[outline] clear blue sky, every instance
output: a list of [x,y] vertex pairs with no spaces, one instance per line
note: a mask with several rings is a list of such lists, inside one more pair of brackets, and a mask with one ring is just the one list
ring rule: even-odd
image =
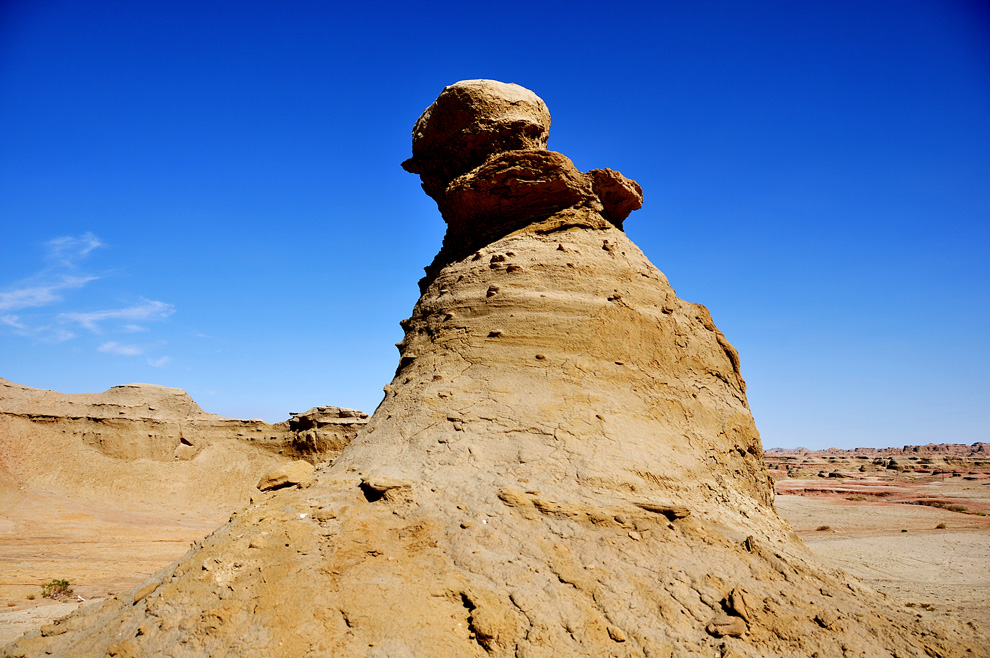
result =
[[740,354],[753,410],[766,447],[840,447],[990,441],[990,14],[984,1],[646,3],[554,2],[497,3],[177,2],[3,0],[0,17],[0,377],[34,387],[87,393],[134,380],[184,388],[209,412],[277,421],[314,405],[331,404],[374,410],[397,362],[398,323],[417,301],[416,282],[440,245],[444,226],[433,204],[398,164],[409,155],[412,123],[445,85],[469,77],[521,83],[546,99],[554,119],[549,144],[583,168],[612,167],[639,181],[647,199],[625,227],[684,299],[705,304]]

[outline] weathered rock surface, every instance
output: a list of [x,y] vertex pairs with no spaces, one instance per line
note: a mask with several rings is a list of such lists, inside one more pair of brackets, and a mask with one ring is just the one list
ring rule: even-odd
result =
[[413,156],[402,164],[406,170],[420,175],[425,191],[438,202],[443,199],[447,187],[454,178],[479,166],[492,154],[516,150],[545,149],[549,135],[550,115],[545,103],[531,91],[518,85],[488,80],[469,80],[447,87],[438,99],[420,117],[413,129]]
[[313,465],[303,460],[296,460],[283,465],[268,473],[258,482],[257,488],[262,491],[268,491],[294,485],[303,486],[308,485],[313,479],[314,469]]
[[249,500],[260,475],[294,459],[303,458],[313,462],[332,460],[367,421],[367,415],[357,411],[324,406],[294,416],[292,420],[273,425],[261,421],[226,418],[205,412],[181,389],[145,384],[118,385],[102,393],[68,394],[22,386],[0,378],[0,492],[29,488],[56,491],[78,498],[109,502],[124,500],[129,505],[143,501],[156,508],[165,504],[183,508],[196,503],[230,509]]
[[320,406],[301,413],[292,413],[287,425],[293,436],[292,446],[300,454],[314,463],[333,458],[355,437],[357,433],[368,421],[368,414],[356,410],[332,406]]
[[[6,655],[119,656],[727,656],[987,656],[986,636],[949,620],[920,622],[908,611],[845,575],[819,566],[773,509],[771,488],[735,352],[701,306],[679,300],[665,279],[604,210],[607,203],[557,157],[530,157],[541,146],[542,106],[513,86],[473,81],[449,87],[417,123],[414,141],[427,134],[439,146],[415,152],[412,165],[451,223],[443,249],[422,283],[423,294],[404,326],[399,368],[370,423],[309,488],[278,491],[240,513],[138,592],[65,619],[48,632],[24,636]],[[576,202],[564,208],[545,203],[521,224],[514,219],[493,232],[462,205],[489,212],[486,200],[457,198],[467,174],[472,189],[510,190],[527,185],[508,170],[525,160]],[[480,126],[445,118],[475,113]]]

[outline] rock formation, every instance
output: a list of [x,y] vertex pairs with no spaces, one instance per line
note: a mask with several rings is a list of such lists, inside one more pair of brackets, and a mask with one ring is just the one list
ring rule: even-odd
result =
[[135,503],[145,500],[152,506],[186,507],[198,503],[211,508],[231,510],[247,502],[262,474],[299,457],[314,463],[333,459],[367,421],[366,413],[335,407],[317,407],[274,425],[257,420],[225,418],[204,412],[184,390],[147,384],[118,385],[102,393],[70,394],[31,388],[0,379],[0,492],[29,487],[58,490],[76,498]]
[[614,171],[579,172],[565,156],[545,150],[549,113],[540,99],[520,86],[470,80],[446,88],[416,124],[409,170],[418,173],[449,225],[443,246],[421,284],[422,295],[405,327],[397,372],[372,420],[309,488],[276,491],[246,509],[143,587],[98,608],[81,612],[9,646],[7,656],[121,656],[709,656],[987,656],[986,637],[953,621],[920,623],[911,612],[839,573],[819,566],[777,515],[736,352],[701,306],[678,300],[665,278],[624,234],[621,222],[641,201],[638,185]]
[[288,428],[291,432],[293,449],[314,463],[334,458],[355,437],[357,433],[368,421],[368,414],[356,410],[332,406],[320,406],[301,413],[292,413],[288,423]]

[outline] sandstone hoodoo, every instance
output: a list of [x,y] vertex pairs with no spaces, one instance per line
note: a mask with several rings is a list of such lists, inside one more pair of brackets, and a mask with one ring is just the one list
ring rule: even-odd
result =
[[446,88],[416,124],[409,170],[418,173],[449,225],[443,246],[422,283],[422,296],[407,321],[396,375],[368,425],[308,487],[278,489],[242,512],[138,591],[74,616],[8,647],[8,655],[117,656],[935,656],[987,655],[985,635],[947,618],[919,616],[840,573],[820,567],[777,514],[736,353],[702,306],[678,300],[665,278],[624,234],[621,222],[642,202],[638,185],[613,170],[578,171],[564,155],[545,150],[550,114],[540,99],[520,86],[469,80]]

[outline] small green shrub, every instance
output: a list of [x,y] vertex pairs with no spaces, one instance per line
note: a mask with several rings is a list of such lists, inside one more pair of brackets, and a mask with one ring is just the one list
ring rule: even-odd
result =
[[967,509],[965,506],[957,504],[952,504],[936,500],[920,500],[918,501],[913,501],[913,504],[938,508],[956,512],[966,513]]
[[831,526],[827,525],[822,525],[817,528],[816,527],[816,531],[827,531],[831,529]]
[[29,600],[34,600],[36,597],[36,595],[32,593],[33,594],[28,594],[26,598]]
[[56,600],[67,599],[73,595],[73,591],[68,580],[62,579],[55,579],[42,585],[42,597]]

